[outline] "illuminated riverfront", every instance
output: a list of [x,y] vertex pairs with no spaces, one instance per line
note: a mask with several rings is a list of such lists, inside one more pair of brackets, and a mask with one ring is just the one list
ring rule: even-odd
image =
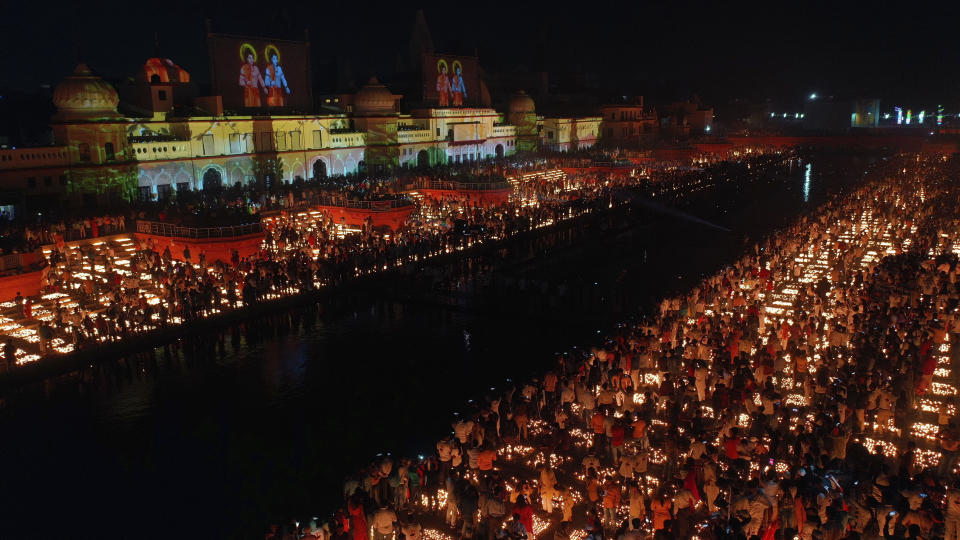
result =
[[575,13],[537,4],[412,10],[397,6],[315,4],[230,9],[204,1],[167,10],[108,3],[96,14],[76,12],[69,31],[33,28],[60,15],[14,5],[4,40],[18,38],[0,95],[0,445],[4,484],[0,538],[236,538],[360,540],[960,539],[960,111],[939,61],[950,47],[943,32],[903,25],[877,38],[887,19],[842,5],[787,14],[768,5],[747,18],[738,6],[587,6]]

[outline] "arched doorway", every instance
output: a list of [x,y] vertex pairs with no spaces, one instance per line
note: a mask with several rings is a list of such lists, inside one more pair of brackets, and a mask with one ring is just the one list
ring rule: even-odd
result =
[[313,165],[313,177],[315,180],[327,178],[327,168],[325,162],[321,159],[317,159]]
[[214,167],[210,167],[204,174],[202,180],[202,189],[206,191],[216,191],[222,188],[222,176],[219,170]]
[[497,158],[502,158],[504,155],[504,149],[502,144],[497,144],[495,148],[495,154]]
[[430,163],[429,162],[429,153],[425,150],[420,150],[417,155],[417,167],[424,168],[429,167]]

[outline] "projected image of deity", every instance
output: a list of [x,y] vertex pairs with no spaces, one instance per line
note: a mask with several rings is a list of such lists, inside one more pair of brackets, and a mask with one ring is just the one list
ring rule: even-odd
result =
[[451,83],[450,79],[447,74],[448,69],[447,62],[441,58],[437,63],[437,69],[438,73],[436,83],[436,88],[438,96],[438,105],[441,107],[447,107],[450,105]]
[[261,103],[260,90],[268,94],[268,90],[259,68],[256,64],[257,58],[257,53],[253,46],[247,43],[243,43],[239,49],[242,62],[239,72],[239,85],[243,91],[243,103],[244,107],[260,107]]
[[458,61],[454,61],[452,65],[454,71],[451,82],[452,105],[456,107],[462,107],[465,99],[467,97],[466,90],[461,72],[462,72],[462,64]]
[[266,47],[265,52],[265,56],[268,62],[265,71],[264,81],[267,89],[267,106],[272,107],[279,107],[285,105],[285,94],[290,94],[290,90],[282,68],[280,64],[280,54],[278,48],[272,44]]

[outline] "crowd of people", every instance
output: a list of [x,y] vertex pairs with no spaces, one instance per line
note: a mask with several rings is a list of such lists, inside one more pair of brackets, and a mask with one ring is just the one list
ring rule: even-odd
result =
[[826,538],[960,538],[960,430],[956,424],[958,361],[956,342],[960,332],[960,220],[954,211],[960,188],[958,159],[900,155],[873,166],[864,185],[832,200],[785,229],[751,246],[739,259],[686,294],[664,298],[656,314],[622,326],[597,346],[561,354],[545,374],[474,402],[469,413],[456,418],[432,455],[413,458],[382,456],[345,480],[342,507],[331,518],[271,528],[266,538],[452,540],[461,538],[582,540],[658,538]]
[[35,252],[43,245],[53,244],[126,232],[129,221],[123,213],[109,213],[80,218],[32,221],[28,223],[21,221],[0,220],[0,255]]
[[[650,184],[648,179],[628,176],[606,178],[585,174],[567,176],[554,169],[543,168],[540,174],[518,183],[514,195],[504,204],[482,204],[480,200],[419,200],[406,225],[396,232],[372,226],[370,220],[357,229],[348,228],[321,212],[280,212],[261,220],[266,232],[261,251],[250,257],[235,255],[228,261],[208,261],[204,252],[189,253],[189,246],[159,249],[149,241],[135,241],[129,237],[110,237],[106,241],[68,244],[59,239],[53,243],[42,277],[42,299],[18,298],[7,308],[4,362],[6,368],[40,359],[44,354],[68,352],[189,321],[283,296],[309,292],[363,275],[484,243],[502,239],[628,201],[617,196],[618,191]],[[211,215],[248,214],[249,208],[240,202],[213,208],[201,202],[177,214],[200,218]],[[697,187],[700,180],[678,176],[661,180],[659,189],[681,200],[684,192],[676,186]],[[756,162],[756,168],[783,166],[782,156],[768,162]],[[124,226],[124,219],[105,219],[105,227]],[[175,220],[161,211],[158,220]],[[310,194],[301,192],[293,202]]]

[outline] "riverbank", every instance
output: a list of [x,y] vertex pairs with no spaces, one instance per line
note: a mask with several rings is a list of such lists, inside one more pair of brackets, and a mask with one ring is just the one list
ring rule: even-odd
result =
[[275,313],[314,304],[321,304],[333,296],[351,293],[362,287],[377,288],[400,277],[413,274],[413,269],[448,265],[453,261],[499,250],[509,249],[511,245],[527,241],[531,238],[546,233],[580,226],[586,221],[599,219],[597,214],[610,214],[630,211],[626,204],[606,207],[605,203],[597,203],[590,212],[549,226],[525,231],[504,240],[480,243],[464,249],[393,267],[372,274],[355,277],[343,283],[293,295],[259,301],[256,305],[246,306],[190,321],[188,324],[166,326],[147,333],[129,335],[121,340],[90,346],[64,355],[50,355],[7,372],[0,374],[0,397],[5,395],[23,385],[67,373],[103,360],[119,357],[162,346],[180,340],[220,331],[226,328]]

